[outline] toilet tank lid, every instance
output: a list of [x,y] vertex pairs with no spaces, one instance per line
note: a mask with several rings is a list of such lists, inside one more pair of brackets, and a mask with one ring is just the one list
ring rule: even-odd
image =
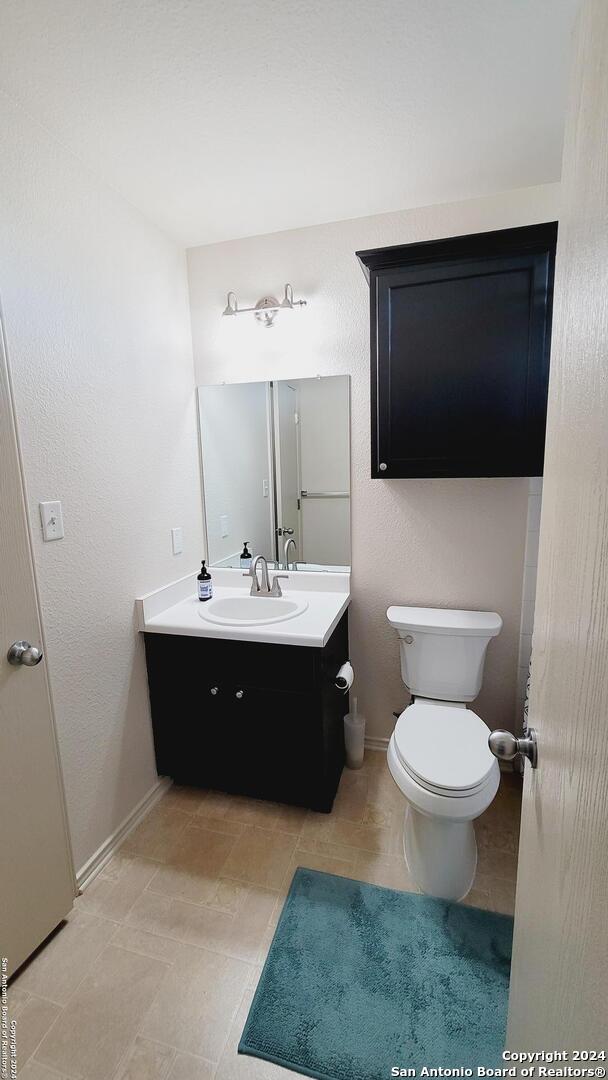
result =
[[387,611],[388,621],[398,630],[413,630],[429,633],[492,637],[497,635],[502,627],[502,617],[494,612],[401,606],[390,606]]

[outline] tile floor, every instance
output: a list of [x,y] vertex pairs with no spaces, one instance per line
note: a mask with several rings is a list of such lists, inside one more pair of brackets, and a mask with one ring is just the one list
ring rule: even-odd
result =
[[[20,1080],[261,1080],[282,1080],[298,1075],[257,1059],[237,1056],[236,1049],[252,997],[295,867],[301,865],[398,889],[413,890],[400,852],[403,799],[389,776],[384,754],[369,752],[362,771],[345,771],[331,816],[211,792],[171,788],[127,840],[121,850],[77,900],[69,918],[9,987],[9,1012],[17,1021]],[[497,799],[477,824],[480,870],[467,902],[502,912],[513,911],[521,793],[516,777],[505,773]]]

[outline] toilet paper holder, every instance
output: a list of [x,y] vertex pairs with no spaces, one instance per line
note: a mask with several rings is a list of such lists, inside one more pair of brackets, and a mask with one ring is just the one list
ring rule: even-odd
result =
[[354,681],[354,671],[350,662],[351,661],[347,661],[341,665],[335,677],[335,686],[344,693],[348,692]]

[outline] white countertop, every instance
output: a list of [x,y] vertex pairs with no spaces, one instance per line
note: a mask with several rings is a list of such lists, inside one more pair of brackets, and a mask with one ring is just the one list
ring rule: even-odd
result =
[[[307,609],[293,619],[257,626],[227,626],[206,622],[199,613],[202,606],[196,595],[196,572],[136,600],[137,625],[141,631],[210,638],[318,647],[325,645],[350,602],[350,575],[344,573],[290,571],[288,579],[280,582],[284,596],[295,601],[306,601]],[[249,593],[251,579],[242,577],[243,572],[235,569],[219,568],[212,571],[214,598],[245,596]]]

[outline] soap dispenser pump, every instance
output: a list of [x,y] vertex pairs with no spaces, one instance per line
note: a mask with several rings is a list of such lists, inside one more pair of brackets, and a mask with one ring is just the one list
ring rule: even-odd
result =
[[247,570],[251,567],[252,559],[252,555],[247,546],[250,542],[250,541],[245,540],[243,550],[240,556],[240,568]]

